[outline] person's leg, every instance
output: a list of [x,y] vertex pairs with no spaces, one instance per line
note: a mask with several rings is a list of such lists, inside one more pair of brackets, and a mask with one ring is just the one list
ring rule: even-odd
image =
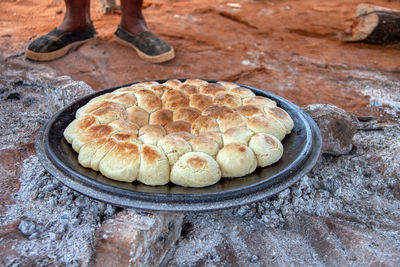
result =
[[65,0],[66,10],[63,21],[59,27],[56,27],[60,30],[66,32],[77,31],[82,29],[86,27],[91,23],[90,16],[90,0]]
[[145,31],[149,31],[146,24],[145,19],[142,13],[142,6],[143,0],[121,0],[121,13],[122,13],[121,17],[120,26],[131,34],[135,35],[139,33]]
[[121,0],[121,11],[122,15],[119,27],[115,33],[116,37],[116,41],[125,46],[135,49],[139,56],[145,60],[154,63],[161,63],[173,59],[175,55],[174,53],[174,49],[161,39],[152,33],[148,28],[144,17],[142,13],[142,0]]
[[96,32],[90,18],[90,0],[65,0],[66,12],[61,25],[30,43],[25,52],[26,57],[32,60],[41,61],[46,61],[58,58],[66,54],[71,48],[76,47],[86,42],[95,37]]

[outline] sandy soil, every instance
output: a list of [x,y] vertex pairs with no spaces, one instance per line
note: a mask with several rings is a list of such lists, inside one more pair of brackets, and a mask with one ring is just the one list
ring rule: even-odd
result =
[[[54,69],[45,74],[50,76],[67,75],[76,80],[82,80],[97,90],[148,79],[179,78],[205,78],[234,81],[264,89],[284,97],[301,106],[316,103],[326,103],[336,105],[360,116],[374,116],[384,123],[400,117],[400,51],[392,47],[384,47],[362,44],[342,44],[336,36],[351,24],[359,1],[353,0],[320,1],[314,0],[227,0],[223,1],[197,0],[145,0],[145,14],[150,28],[173,46],[178,54],[171,62],[158,65],[150,64],[139,59],[135,52],[114,42],[113,34],[119,22],[119,15],[102,15],[98,1],[92,1],[92,18],[99,34],[97,39],[84,45],[60,59],[45,63],[23,62],[24,70],[9,67],[15,61],[25,61],[24,50],[31,40],[49,31],[60,23],[65,11],[63,0],[1,0],[0,17],[0,94],[2,99],[10,96],[7,87],[25,87],[19,105],[37,124],[46,118],[29,112],[28,106],[36,101],[53,103],[51,94],[41,91],[40,81],[25,83],[19,79],[5,81],[11,74],[4,70],[8,68],[13,72],[31,76],[34,71]],[[17,192],[20,186],[18,179],[21,174],[22,160],[35,153],[33,143],[35,135],[32,131],[22,131],[17,122],[12,130],[27,135],[27,140],[18,138],[17,148],[0,150],[0,193],[0,212],[4,212],[5,205],[9,203],[11,194]],[[18,229],[18,221],[0,228],[0,239],[5,240],[26,240]],[[383,172],[382,177],[398,177],[391,173],[386,174],[386,167],[372,157],[354,168],[354,174],[364,167]],[[400,1],[370,0],[371,4],[400,9]],[[13,256],[12,242],[0,246],[1,255]],[[40,98],[28,98],[30,92],[27,88],[46,96],[46,101]],[[365,147],[371,147],[371,152],[392,151],[386,148],[378,149],[366,141]],[[389,141],[397,137],[393,135],[375,138],[381,143],[380,139]],[[383,158],[396,162],[395,156],[383,154]],[[1,107],[10,113],[13,102]],[[386,227],[387,214],[382,214],[382,226]],[[353,160],[354,155],[349,155],[341,161]],[[58,85],[50,88],[63,88]],[[29,127],[37,125],[30,122]],[[392,146],[393,152],[398,146]],[[387,248],[383,242],[381,248]],[[32,67],[31,71],[24,66]],[[13,117],[12,121],[20,122]]]
[[[368,79],[368,74],[373,73],[396,79],[400,78],[400,53],[398,49],[362,44],[342,44],[336,35],[348,27],[355,15],[355,10],[360,1],[352,0],[327,1],[321,2],[316,0],[284,1],[243,0],[239,1],[181,0],[177,1],[147,0],[144,4],[144,13],[150,28],[171,44],[177,52],[176,58],[168,63],[157,65],[141,61],[133,50],[121,46],[113,40],[113,35],[120,18],[119,14],[105,15],[101,13],[99,1],[92,1],[92,18],[99,34],[97,39],[80,47],[63,58],[42,64],[52,67],[60,74],[66,74],[77,80],[82,80],[97,90],[141,80],[152,79],[196,77],[235,81],[261,88],[283,96],[301,106],[313,103],[329,103],[364,116],[377,114],[379,110],[369,107],[369,97],[360,85],[353,82]],[[24,57],[23,51],[31,40],[49,31],[61,22],[65,10],[63,0],[45,0],[41,1],[21,0],[3,0],[0,12],[0,47],[5,57]],[[368,3],[396,9],[400,9],[400,2],[394,1],[375,0]]]

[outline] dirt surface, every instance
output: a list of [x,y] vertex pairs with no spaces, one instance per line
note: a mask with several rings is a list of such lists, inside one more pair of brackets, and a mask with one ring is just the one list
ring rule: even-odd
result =
[[[144,13],[150,29],[170,43],[176,49],[176,58],[168,63],[156,65],[142,61],[133,50],[119,45],[113,39],[113,34],[119,22],[120,14],[102,15],[99,1],[92,1],[92,19],[98,32],[97,39],[84,45],[60,59],[45,63],[34,63],[49,66],[61,74],[70,76],[76,80],[81,80],[98,90],[136,81],[152,79],[197,77],[235,81],[270,91],[286,98],[301,106],[314,103],[329,103],[363,116],[383,116],[384,121],[388,119],[383,111],[369,106],[369,95],[363,91],[364,87],[356,86],[353,82],[368,80],[366,73],[371,72],[395,79],[400,79],[400,51],[394,48],[360,44],[343,44],[338,40],[337,35],[351,25],[359,0],[320,1],[314,0],[292,1],[277,1],[248,0],[236,1],[182,0],[178,1],[146,0],[144,4]],[[63,0],[46,0],[35,2],[28,0],[3,0],[0,12],[0,47],[6,57],[24,57],[24,50],[31,40],[49,31],[61,22],[65,11]],[[400,9],[399,1],[383,0],[374,0],[367,3],[396,9]]]

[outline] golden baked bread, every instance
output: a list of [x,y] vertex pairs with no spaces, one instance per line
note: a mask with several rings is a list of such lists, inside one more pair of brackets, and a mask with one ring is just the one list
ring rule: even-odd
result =
[[240,177],[253,172],[257,166],[257,160],[253,151],[247,146],[242,144],[236,143],[231,143],[226,145],[219,151],[217,155],[216,160],[220,167],[223,177]]
[[213,83],[198,79],[190,79],[183,81],[172,79],[161,84],[155,81],[138,83],[94,98],[77,110],[75,120],[70,123],[64,131],[64,136],[78,154],[78,161],[84,167],[99,171],[108,178],[126,182],[138,181],[151,186],[164,185],[170,182],[181,186],[192,187],[204,187],[217,183],[222,177],[241,177],[253,172],[257,167],[264,167],[275,163],[282,157],[283,147],[280,141],[293,129],[293,121],[286,111],[277,106],[276,102],[263,96],[256,96],[254,92],[235,83],[220,81]]

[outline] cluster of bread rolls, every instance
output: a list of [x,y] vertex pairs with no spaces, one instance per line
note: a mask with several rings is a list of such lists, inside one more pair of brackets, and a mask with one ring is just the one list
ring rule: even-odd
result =
[[70,123],[64,132],[64,136],[78,154],[78,160],[82,166],[98,171],[108,178],[120,181],[131,182],[137,180],[147,185],[164,185],[170,182],[178,185],[190,187],[205,187],[216,183],[223,177],[241,177],[253,172],[257,166],[264,167],[273,164],[281,158],[283,151],[281,140],[293,129],[293,122],[290,116],[271,99],[256,95],[250,90],[234,83],[221,81],[213,83],[197,79],[189,79],[183,82],[173,79],[161,84],[154,81],[138,83],[94,98],[76,111],[76,119]]

